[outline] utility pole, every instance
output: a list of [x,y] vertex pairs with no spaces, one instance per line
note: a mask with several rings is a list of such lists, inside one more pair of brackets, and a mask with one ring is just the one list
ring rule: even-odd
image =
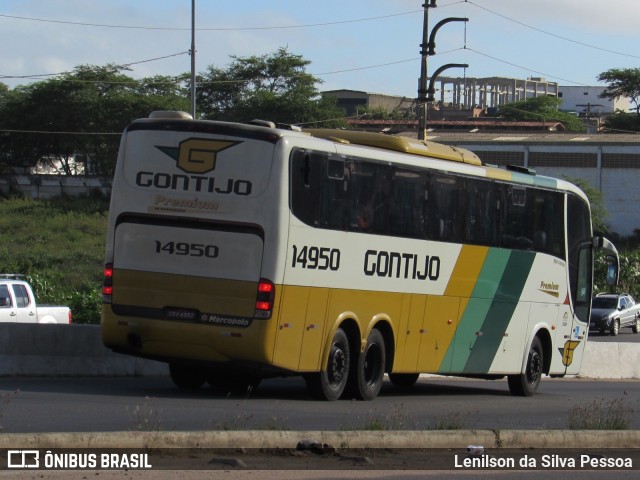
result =
[[418,96],[418,139],[422,140],[426,140],[426,130],[427,110],[428,106],[427,99],[427,83],[428,79],[427,74],[428,42],[429,37],[428,32],[428,18],[429,8],[436,8],[436,0],[425,0],[425,3],[422,5],[424,10],[423,23],[423,32],[422,43],[420,44],[421,50],[421,74],[419,79]]
[[428,113],[428,103],[434,101],[435,88],[434,83],[440,73],[448,68],[459,67],[467,68],[468,64],[448,64],[438,69],[433,76],[427,89],[427,57],[435,54],[435,37],[439,29],[444,25],[451,22],[468,22],[469,18],[455,17],[451,17],[444,19],[437,23],[430,35],[428,33],[428,9],[436,7],[436,0],[431,0],[427,3],[423,4],[424,11],[423,30],[423,39],[421,45],[421,53],[422,57],[421,70],[421,75],[419,80],[418,97],[418,139],[425,141],[427,136],[426,134]]
[[196,53],[195,46],[195,0],[192,0],[192,8],[191,31],[191,47],[190,51],[191,59],[191,115],[195,120],[196,116],[196,86],[195,57]]
[[586,112],[586,114],[587,118],[591,118],[591,108],[594,107],[600,107],[604,108],[604,105],[598,104],[594,104],[588,103],[586,104],[576,104],[577,107],[587,107]]

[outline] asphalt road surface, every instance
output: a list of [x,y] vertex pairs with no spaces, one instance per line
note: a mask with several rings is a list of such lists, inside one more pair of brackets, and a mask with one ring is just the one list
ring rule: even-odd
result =
[[633,333],[632,329],[628,327],[623,327],[625,328],[621,328],[619,334],[615,336],[611,336],[608,332],[601,334],[598,332],[591,331],[589,334],[588,341],[599,342],[607,342],[611,343],[615,342],[628,343],[640,343],[640,334]]
[[566,429],[571,416],[586,417],[614,412],[628,421],[630,428],[640,429],[640,380],[544,379],[535,397],[512,397],[505,381],[464,380],[435,377],[422,378],[412,389],[401,390],[386,382],[379,397],[369,402],[342,400],[335,402],[314,401],[308,396],[302,379],[294,378],[265,380],[255,391],[235,396],[206,387],[196,392],[177,390],[168,377],[82,378],[59,377],[55,378],[0,377],[0,426],[5,433],[125,431],[144,430],[161,431],[248,430],[368,430],[376,429],[403,430],[452,429]]

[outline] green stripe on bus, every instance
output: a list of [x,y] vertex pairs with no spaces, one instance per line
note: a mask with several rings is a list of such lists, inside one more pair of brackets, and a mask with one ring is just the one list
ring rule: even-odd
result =
[[503,339],[503,335],[507,329],[520,298],[535,258],[535,253],[522,251],[512,251],[492,303],[488,311],[481,329],[471,350],[464,368],[465,372],[474,372],[479,373],[488,372],[498,349]]
[[476,338],[476,332],[480,331],[499,286],[509,259],[509,251],[504,249],[490,248],[477,279],[469,301],[461,317],[453,340],[450,344],[442,363],[441,369],[451,368],[451,371],[463,371]]

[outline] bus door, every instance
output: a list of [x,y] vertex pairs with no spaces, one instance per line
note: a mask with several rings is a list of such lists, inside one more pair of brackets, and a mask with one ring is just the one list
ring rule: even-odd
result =
[[582,359],[586,342],[590,314],[592,290],[593,256],[593,250],[590,213],[587,204],[580,198],[574,195],[567,195],[567,235],[570,296],[573,309],[571,321],[571,329],[570,338],[558,347],[563,348],[563,364],[565,365],[567,374],[576,374],[580,372],[581,361],[573,361],[574,358]]

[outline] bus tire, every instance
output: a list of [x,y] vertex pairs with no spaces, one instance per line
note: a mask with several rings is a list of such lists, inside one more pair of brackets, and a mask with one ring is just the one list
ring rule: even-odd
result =
[[184,389],[195,390],[201,388],[205,382],[205,376],[199,369],[174,363],[170,363],[169,366],[170,376],[175,385],[179,388]]
[[521,374],[508,376],[508,383],[511,393],[516,396],[533,396],[536,392],[542,377],[544,363],[542,343],[538,337],[534,337],[528,355],[525,372]]
[[385,356],[385,344],[383,336],[378,329],[373,329],[369,335],[364,351],[359,355],[355,382],[356,380],[355,396],[361,400],[372,400],[377,396],[381,389],[384,376],[386,359]]
[[347,383],[350,366],[350,351],[348,338],[343,329],[339,328],[334,335],[331,345],[327,364],[325,369],[319,372],[306,375],[305,379],[308,391],[313,398],[319,400],[323,400],[334,401],[340,398],[344,391]]
[[389,373],[389,379],[394,386],[404,388],[408,388],[413,386],[417,381],[419,377],[420,373]]

